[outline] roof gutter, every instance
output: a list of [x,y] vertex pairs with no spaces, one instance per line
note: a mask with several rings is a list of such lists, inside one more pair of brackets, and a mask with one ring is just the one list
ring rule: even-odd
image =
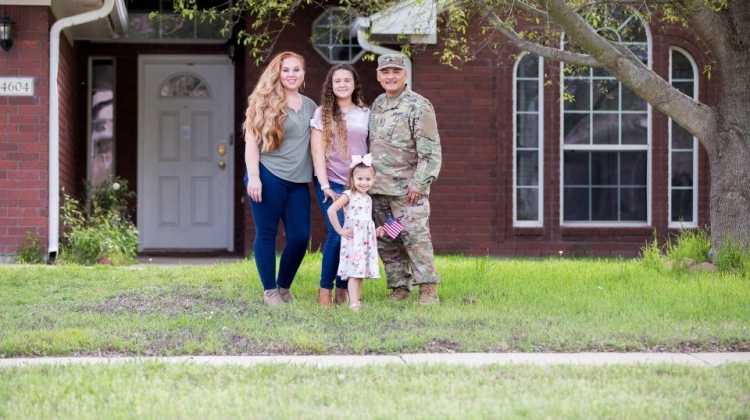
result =
[[56,21],[51,28],[50,39],[49,114],[49,128],[48,132],[49,140],[49,181],[48,252],[49,261],[53,261],[57,254],[59,246],[59,216],[60,212],[59,205],[60,186],[59,177],[59,90],[58,85],[60,38],[62,31],[67,28],[105,18],[114,10],[115,0],[105,0],[101,8],[95,10],[67,17]]
[[[354,27],[356,30],[358,44],[366,51],[371,52],[379,55],[386,54],[400,53],[400,51],[388,48],[369,42],[367,32],[366,34],[366,29],[370,27],[370,19],[368,18],[360,17],[355,20]],[[412,60],[407,56],[405,62],[407,70],[407,84],[410,89],[413,88],[412,82],[413,74]]]

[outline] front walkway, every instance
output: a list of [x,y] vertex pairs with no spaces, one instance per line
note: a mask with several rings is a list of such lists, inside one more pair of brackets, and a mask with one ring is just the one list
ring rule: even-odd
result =
[[393,364],[413,365],[418,364],[433,364],[456,365],[472,367],[494,364],[505,365],[587,365],[592,366],[658,364],[672,364],[707,367],[714,367],[729,363],[750,363],[750,352],[736,352],[732,353],[446,353],[378,355],[268,356],[186,356],[164,357],[57,357],[0,359],[0,368],[21,367],[41,365],[102,364],[133,363],[186,363],[210,365],[251,366],[262,364],[300,364],[320,367],[337,366],[359,366]]

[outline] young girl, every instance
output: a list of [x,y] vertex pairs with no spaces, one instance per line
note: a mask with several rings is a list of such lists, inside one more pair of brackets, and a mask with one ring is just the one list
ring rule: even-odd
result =
[[[344,278],[348,278],[349,303],[352,310],[359,310],[361,303],[361,291],[363,278],[379,279],[377,243],[376,237],[382,237],[385,232],[383,227],[375,228],[372,216],[372,200],[368,193],[373,184],[375,173],[372,163],[372,158],[369,153],[363,156],[357,155],[352,156],[352,162],[349,174],[348,190],[335,200],[327,212],[331,224],[341,237],[341,242],[338,275]],[[337,214],[338,210],[344,208],[345,217],[344,228],[340,225]]]

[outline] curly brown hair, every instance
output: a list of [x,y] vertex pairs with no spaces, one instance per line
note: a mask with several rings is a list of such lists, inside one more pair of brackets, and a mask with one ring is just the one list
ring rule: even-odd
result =
[[321,117],[323,125],[322,136],[327,156],[331,153],[334,136],[340,144],[340,149],[344,157],[348,156],[348,147],[346,129],[346,122],[343,118],[342,113],[333,90],[333,76],[336,71],[341,70],[345,70],[351,73],[354,81],[354,89],[352,95],[352,102],[357,106],[362,107],[366,107],[361,91],[360,79],[354,67],[348,64],[338,64],[331,67],[327,74],[322,88],[321,97]]

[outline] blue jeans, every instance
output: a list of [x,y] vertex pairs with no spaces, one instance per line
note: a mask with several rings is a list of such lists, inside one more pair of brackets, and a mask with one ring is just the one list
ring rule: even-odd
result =
[[[329,220],[327,213],[328,208],[333,204],[329,198],[327,202],[323,202],[324,196],[320,188],[320,185],[316,177],[314,187],[318,203],[323,216],[327,234],[322,250],[323,254],[320,282],[320,288],[332,289],[334,284],[334,278],[337,288],[347,288],[347,279],[343,279],[337,275],[339,262],[340,244],[341,240],[340,236],[334,229]],[[333,182],[329,182],[331,189],[340,195],[345,189],[344,185]],[[343,227],[344,221],[344,213],[341,209],[338,213],[339,222]]]
[[[265,290],[290,287],[306,252],[310,235],[310,197],[307,183],[297,183],[286,181],[274,175],[261,164],[259,168],[259,173],[262,184],[262,199],[260,203],[249,200],[255,225],[256,235],[254,245],[254,256],[258,272],[262,283]],[[275,272],[276,255],[275,250],[279,220],[283,221],[285,233],[285,245],[280,262],[278,279]],[[247,174],[244,181],[247,186]]]

